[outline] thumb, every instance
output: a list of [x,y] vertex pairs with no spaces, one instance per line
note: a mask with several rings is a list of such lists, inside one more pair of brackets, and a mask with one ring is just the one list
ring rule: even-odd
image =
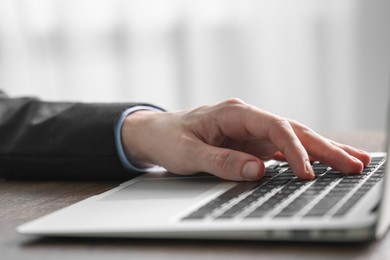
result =
[[205,146],[202,152],[202,156],[198,156],[195,158],[202,158],[200,163],[199,161],[197,165],[201,167],[202,171],[207,172],[224,179],[235,181],[253,181],[261,179],[264,176],[265,168],[264,164],[262,160],[252,155],[239,151],[216,147],[205,144]]

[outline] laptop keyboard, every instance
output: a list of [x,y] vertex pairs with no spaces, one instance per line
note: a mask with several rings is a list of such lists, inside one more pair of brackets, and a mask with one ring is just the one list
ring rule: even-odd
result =
[[312,217],[322,217],[326,216],[335,217],[342,217],[378,182],[383,178],[385,170],[385,157],[373,157],[370,164],[366,167],[361,174],[348,175],[344,175],[322,163],[317,162],[313,163],[313,169],[316,175],[315,179],[311,181],[301,180],[294,176],[287,163],[283,162],[268,167],[264,178],[259,182],[241,182],[209,202],[187,215],[181,220],[192,220],[213,219],[218,220],[225,219],[250,219],[266,217],[276,218],[297,217],[307,218]]

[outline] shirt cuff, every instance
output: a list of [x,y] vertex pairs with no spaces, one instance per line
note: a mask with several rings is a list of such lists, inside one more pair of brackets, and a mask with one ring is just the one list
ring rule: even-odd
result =
[[131,114],[141,110],[160,111],[165,111],[162,109],[157,107],[145,105],[139,105],[129,108],[122,113],[120,117],[116,122],[114,131],[115,133],[115,139],[116,149],[120,160],[123,166],[128,170],[138,172],[155,171],[157,171],[166,170],[160,166],[148,167],[137,166],[132,163],[130,158],[128,158],[124,151],[121,138],[121,133],[122,127],[127,116]]

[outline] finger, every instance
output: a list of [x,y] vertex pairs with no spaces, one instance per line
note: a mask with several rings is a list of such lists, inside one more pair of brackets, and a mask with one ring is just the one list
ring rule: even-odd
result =
[[251,114],[252,118],[248,118],[248,120],[244,121],[247,125],[248,130],[255,136],[261,136],[265,134],[260,130],[266,126],[266,130],[268,137],[284,155],[289,163],[295,175],[300,178],[305,179],[312,179],[315,177],[308,154],[298,138],[289,122],[289,121],[269,114],[263,118],[259,118],[259,114],[255,111]]
[[333,168],[347,174],[352,173],[358,173],[362,171],[364,166],[362,161],[350,154],[349,153],[318,134],[312,130],[296,122],[291,122],[294,130],[309,154],[318,160],[322,162],[327,164]]
[[193,156],[198,171],[207,172],[224,179],[236,181],[251,181],[260,180],[264,176],[265,168],[263,161],[256,157],[243,152],[211,146],[207,144],[202,143],[200,149],[195,149],[199,151],[198,154]]
[[328,139],[328,141],[332,143],[334,145],[342,149],[348,153],[349,154],[358,159],[366,166],[371,163],[371,157],[367,152],[360,150],[357,149],[348,145],[342,144],[339,143]]

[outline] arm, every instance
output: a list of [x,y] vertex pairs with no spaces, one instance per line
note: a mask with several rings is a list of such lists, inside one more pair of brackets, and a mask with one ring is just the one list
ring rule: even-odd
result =
[[[296,122],[285,119],[261,110],[236,99],[232,99],[213,106],[205,106],[189,111],[162,113],[158,111],[138,111],[125,118],[120,137],[127,157],[137,166],[161,165],[173,173],[190,174],[202,171],[211,173],[222,178],[232,180],[258,180],[264,175],[264,160],[272,158],[287,160],[291,165],[295,174],[300,178],[309,179],[314,178],[309,159],[317,159],[345,173],[359,173],[370,160],[369,155],[363,151],[325,139],[310,129]],[[10,99],[0,94],[0,175],[18,177],[102,177],[129,176],[119,161],[115,148],[113,126],[120,114],[132,104],[49,103],[30,98]]]
[[96,104],[57,102],[46,102],[33,98],[9,98],[0,91],[0,176],[7,177],[44,178],[95,178],[132,176],[127,169],[123,167],[117,155],[114,136],[114,125],[123,111],[137,104],[129,103],[107,104]]
[[310,163],[311,159],[319,160],[345,173],[351,174],[361,172],[364,166],[370,162],[370,157],[366,152],[358,150],[352,147],[334,142],[319,135],[309,128],[294,121],[285,119],[267,112],[236,99],[232,99],[215,105],[203,106],[193,110],[185,111],[164,113],[151,111],[140,111],[128,117],[122,131],[122,138],[125,149],[135,163],[160,165],[172,172],[180,174],[190,174],[198,172],[208,172],[225,179],[241,181],[261,179],[264,174],[264,160],[273,159],[287,160],[290,164],[295,175],[303,179],[314,179],[314,174]]

